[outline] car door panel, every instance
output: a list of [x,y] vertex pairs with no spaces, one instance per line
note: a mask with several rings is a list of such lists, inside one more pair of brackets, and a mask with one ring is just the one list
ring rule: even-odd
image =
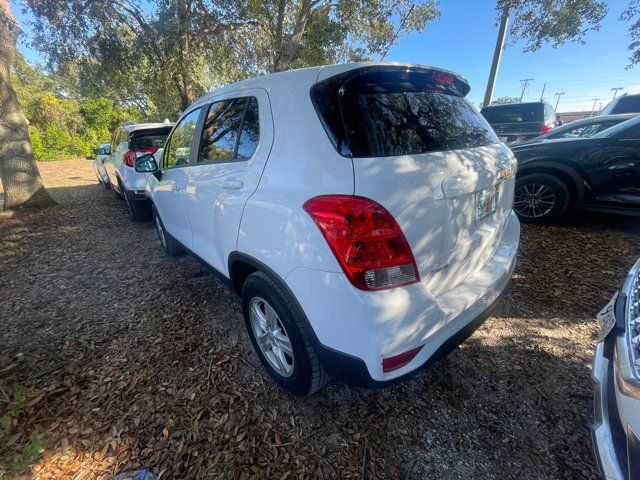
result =
[[584,164],[591,184],[592,192],[591,198],[594,203],[616,206],[640,205],[640,140],[630,139],[603,138],[597,142],[585,157]]
[[166,145],[159,156],[163,167],[159,179],[155,178],[151,179],[152,200],[168,233],[184,246],[190,249],[192,248],[192,236],[191,227],[186,213],[184,192],[188,177],[188,171],[194,149],[194,137],[199,125],[200,108],[196,108],[188,113],[179,121],[167,140]]
[[193,233],[193,251],[210,265],[224,274],[228,274],[227,260],[230,253],[236,249],[238,231],[243,210],[247,200],[257,187],[269,154],[273,138],[273,126],[267,92],[261,89],[246,89],[214,99],[215,101],[228,100],[233,98],[252,97],[257,99],[258,105],[259,139],[253,154],[250,159],[197,164],[188,168],[184,196],[187,214]]

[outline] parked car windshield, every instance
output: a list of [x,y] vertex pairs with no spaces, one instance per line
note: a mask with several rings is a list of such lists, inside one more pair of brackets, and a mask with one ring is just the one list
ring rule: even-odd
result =
[[568,138],[588,138],[593,136],[598,133],[618,124],[619,120],[610,120],[597,123],[589,123],[575,126],[572,128],[567,128],[555,133],[551,134],[546,137],[547,139]]
[[332,78],[315,86],[312,90],[312,97],[327,132],[340,153],[357,157],[379,157],[415,154],[437,151],[476,147],[499,142],[491,128],[478,112],[463,98],[469,87],[453,75],[439,71],[397,69],[392,70],[354,73],[351,78]]
[[504,105],[490,106],[482,108],[481,112],[484,117],[490,124],[511,123],[544,122],[544,105],[541,103],[533,103],[531,104],[522,104]]

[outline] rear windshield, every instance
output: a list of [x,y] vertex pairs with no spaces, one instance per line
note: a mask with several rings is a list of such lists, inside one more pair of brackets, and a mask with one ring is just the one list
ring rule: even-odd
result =
[[506,105],[484,107],[481,112],[484,117],[490,124],[513,123],[544,122],[544,105],[541,103],[537,104],[528,104]]
[[416,154],[438,151],[477,147],[499,142],[493,131],[482,117],[464,98],[469,89],[467,84],[451,74],[427,69],[413,69],[388,67],[383,69],[362,69],[348,72],[329,79],[314,86],[311,92],[312,99],[326,131],[338,151],[343,155],[358,157],[377,157]]
[[627,96],[620,98],[616,105],[615,103],[610,111],[605,113],[615,114],[619,114],[636,113],[640,112],[640,95],[636,95],[632,96]]
[[134,132],[131,135],[129,149],[146,149],[151,148],[158,149],[163,148],[171,128],[169,128],[164,131],[152,131],[144,132],[146,131]]

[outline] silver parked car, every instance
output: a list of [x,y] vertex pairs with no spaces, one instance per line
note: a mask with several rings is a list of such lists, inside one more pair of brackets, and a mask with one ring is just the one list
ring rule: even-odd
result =
[[592,432],[596,456],[602,472],[607,479],[640,479],[640,259],[629,274],[621,291],[617,292],[608,304],[597,316],[602,328],[600,338],[596,350],[592,373],[595,386],[595,412]]

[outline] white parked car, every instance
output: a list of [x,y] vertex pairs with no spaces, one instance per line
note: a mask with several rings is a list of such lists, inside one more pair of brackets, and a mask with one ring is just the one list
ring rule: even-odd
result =
[[92,165],[97,178],[98,182],[102,185],[107,189],[110,189],[110,184],[105,170],[104,163],[108,160],[110,153],[110,143],[106,143],[98,146],[94,151],[94,156],[87,157],[87,159],[93,161]]
[[603,475],[608,479],[623,480],[640,478],[640,259],[634,266],[628,276],[622,289],[598,315],[603,327],[600,340],[597,345],[592,373],[595,384],[595,413],[592,431],[596,455]]
[[147,182],[146,175],[135,171],[134,162],[138,156],[149,153],[153,154],[163,147],[167,137],[174,124],[167,121],[163,123],[147,123],[143,124],[127,123],[117,128],[113,135],[111,143],[111,153],[108,159],[104,164],[109,183],[113,187],[114,195],[119,198],[124,198],[127,210],[132,219],[139,220],[146,218],[148,210],[148,202],[146,196],[145,187]]
[[470,88],[465,79],[453,73],[419,65],[365,63],[309,68],[253,78],[213,91],[190,106],[169,135],[160,167],[151,154],[137,159],[136,170],[151,173],[147,187],[160,240],[167,254],[190,250],[220,273],[241,297],[245,324],[263,366],[281,387],[296,395],[308,395],[320,388],[329,376],[355,385],[375,387],[396,381],[440,359],[468,337],[490,314],[508,283],[514,266],[520,228],[512,209],[516,163],[513,155],[465,98]]

